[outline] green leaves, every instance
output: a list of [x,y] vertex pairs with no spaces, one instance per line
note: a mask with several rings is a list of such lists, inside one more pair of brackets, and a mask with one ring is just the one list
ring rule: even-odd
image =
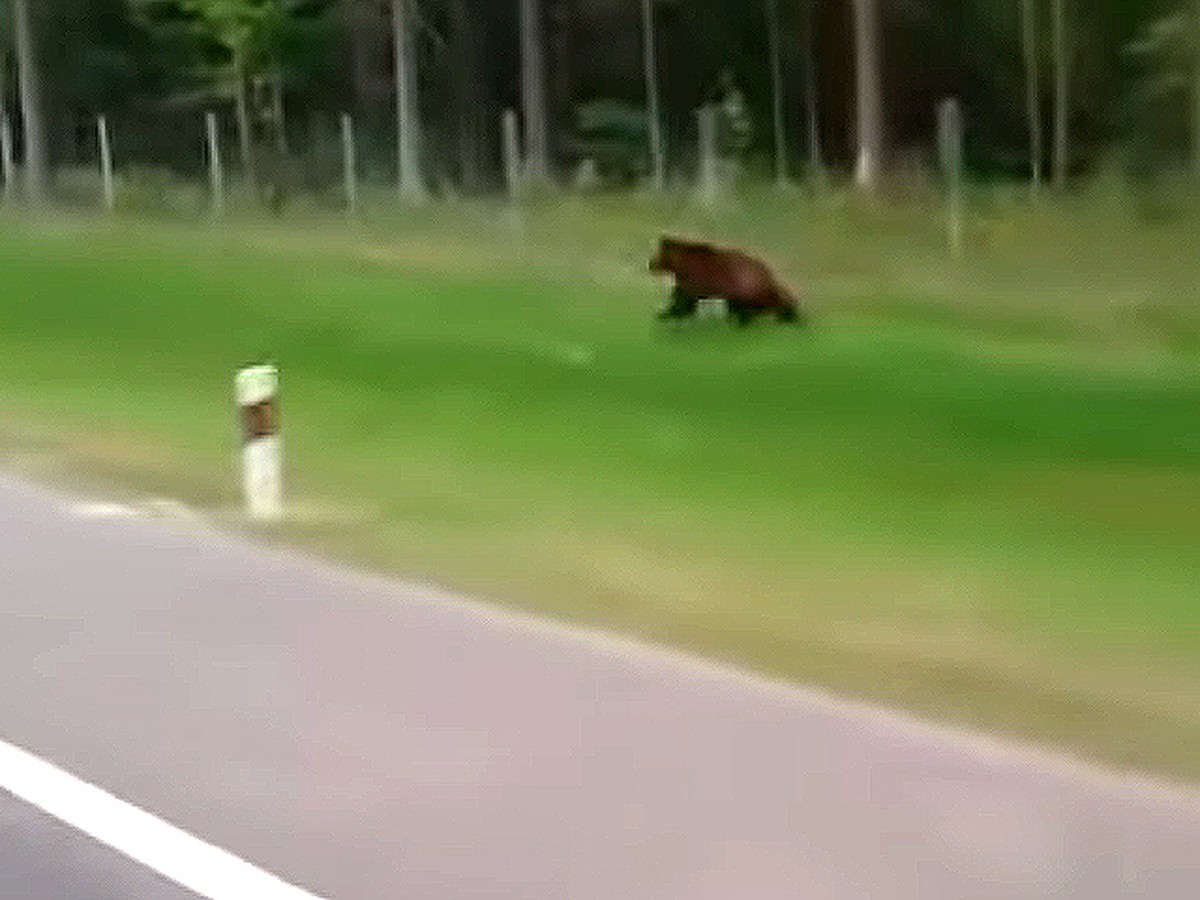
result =
[[220,51],[226,66],[252,74],[270,67],[287,65],[294,51],[304,46],[303,31],[312,21],[321,17],[330,4],[327,0],[160,0],[135,0],[149,21],[161,28],[182,28],[201,44],[215,45]]

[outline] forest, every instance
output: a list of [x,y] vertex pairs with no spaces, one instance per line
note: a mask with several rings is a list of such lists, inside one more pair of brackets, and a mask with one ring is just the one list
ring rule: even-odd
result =
[[652,177],[656,156],[667,174],[686,172],[694,151],[697,107],[736,95],[744,107],[745,133],[737,148],[748,168],[799,179],[820,170],[850,172],[864,137],[877,143],[885,168],[929,164],[935,137],[935,105],[946,96],[957,97],[965,113],[967,166],[978,177],[1068,181],[1107,169],[1140,178],[1181,168],[1189,160],[1200,115],[1199,5],[1180,0],[853,0],[241,0],[0,0],[0,104],[11,123],[15,156],[57,167],[95,158],[95,116],[105,114],[118,130],[123,161],[186,170],[202,166],[203,110],[216,109],[232,123],[243,168],[252,168],[254,148],[269,144],[298,156],[315,156],[345,111],[356,117],[364,169],[382,180],[396,178],[396,157],[408,153],[421,185],[472,193],[497,188],[502,177],[501,114],[518,109],[529,169],[563,183],[583,159],[600,159],[604,171],[624,180]]

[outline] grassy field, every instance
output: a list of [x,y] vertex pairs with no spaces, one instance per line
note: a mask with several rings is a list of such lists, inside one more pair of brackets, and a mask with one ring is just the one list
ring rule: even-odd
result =
[[[1108,761],[1200,778],[1200,324],[1192,229],[1133,227],[1089,206],[1033,212],[996,204],[973,220],[968,263],[946,264],[933,215],[760,198],[713,221],[647,200],[563,200],[529,216],[519,242],[482,207],[431,208],[403,222],[193,228],[54,220],[32,227],[0,222],[0,434],[10,466],[37,465],[41,474],[89,475],[174,496],[223,516],[237,504],[230,383],[236,366],[268,357],[281,363],[289,488],[299,514],[284,535],[301,545],[582,622],[598,623],[939,716],[1064,745]],[[817,326],[806,333],[766,324],[738,332],[714,320],[667,328],[651,321],[665,291],[644,270],[660,222],[686,233],[718,235],[765,250],[812,301]]]

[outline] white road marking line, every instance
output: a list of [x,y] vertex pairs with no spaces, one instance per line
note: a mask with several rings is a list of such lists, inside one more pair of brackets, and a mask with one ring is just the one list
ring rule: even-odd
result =
[[141,507],[153,515],[188,520],[199,518],[197,512],[182,502],[172,498],[155,497],[145,501]]
[[135,509],[127,505],[118,503],[101,501],[86,501],[70,504],[68,508],[72,515],[87,519],[104,519],[133,517],[138,514]]
[[152,497],[132,504],[105,500],[91,500],[70,502],[66,504],[66,509],[74,517],[92,520],[123,519],[148,516],[188,521],[196,520],[200,517],[197,511],[180,501],[170,498]]
[[5,741],[0,740],[0,788],[184,887],[211,900],[319,900],[317,896],[295,887],[219,848],[205,842]]

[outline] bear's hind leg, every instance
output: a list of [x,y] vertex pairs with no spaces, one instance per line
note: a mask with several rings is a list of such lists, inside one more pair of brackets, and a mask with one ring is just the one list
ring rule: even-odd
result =
[[749,325],[752,321],[755,314],[754,310],[741,305],[727,302],[727,313],[730,320],[739,328],[743,328]]

